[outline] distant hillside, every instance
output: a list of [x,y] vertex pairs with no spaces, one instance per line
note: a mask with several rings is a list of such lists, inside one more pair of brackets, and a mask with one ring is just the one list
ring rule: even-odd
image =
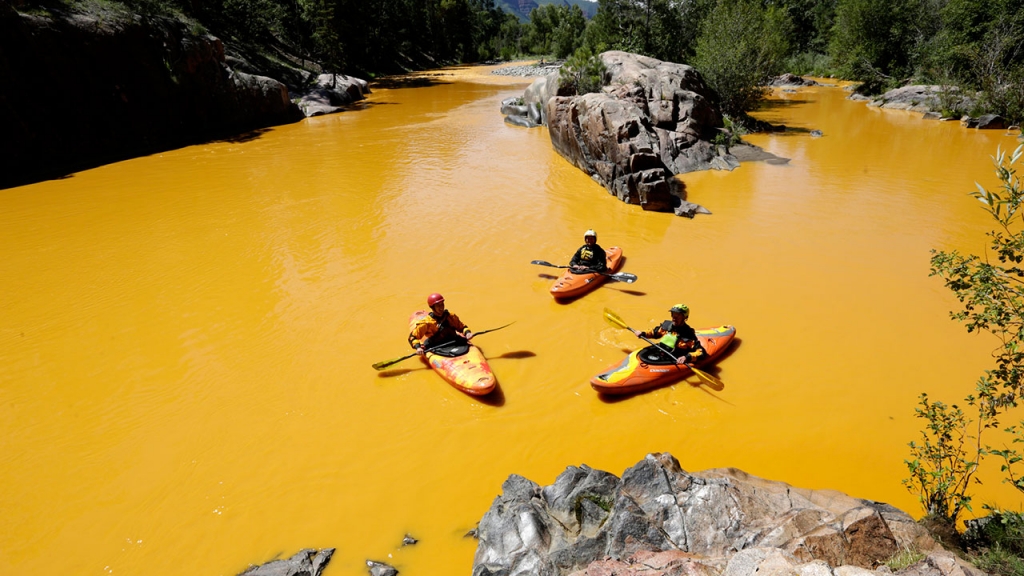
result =
[[529,15],[532,10],[540,5],[558,4],[567,6],[576,5],[580,6],[586,18],[590,19],[596,14],[598,5],[597,2],[593,2],[586,0],[496,0],[495,5],[500,8],[519,17],[522,22],[529,21]]

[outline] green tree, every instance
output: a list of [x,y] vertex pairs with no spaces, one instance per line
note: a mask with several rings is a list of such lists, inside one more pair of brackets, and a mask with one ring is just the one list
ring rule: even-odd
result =
[[[915,410],[917,416],[927,422],[919,440],[909,442],[911,459],[905,460],[910,476],[902,482],[911,492],[917,494],[922,505],[928,515],[945,521],[949,526],[955,526],[957,519],[963,510],[971,510],[969,490],[972,484],[977,482],[975,475],[984,453],[981,443],[982,433],[990,419],[984,418],[984,412],[980,412],[978,420],[972,420],[956,405],[948,406],[941,402],[930,402],[926,394],[920,394],[919,406]],[[972,396],[967,400],[971,406],[978,407],[977,399]]]
[[832,37],[829,46],[829,54],[833,63],[843,77],[865,81],[868,91],[877,91],[897,85],[912,75],[926,40],[936,32],[938,19],[925,0],[838,0]]
[[604,85],[604,81],[606,73],[606,68],[602,60],[592,51],[585,46],[578,49],[563,65],[560,70],[560,83],[580,95],[600,91]]
[[704,22],[697,41],[694,65],[720,97],[723,112],[739,117],[753,108],[765,97],[767,81],[780,72],[781,62],[789,50],[788,37],[791,24],[785,12],[776,7],[763,8],[758,0],[721,0]]
[[[993,159],[1001,186],[991,191],[979,185],[972,195],[980,201],[998,225],[988,233],[990,256],[982,257],[958,252],[932,251],[931,274],[940,276],[962,305],[961,310],[950,313],[952,318],[964,324],[968,332],[988,332],[1001,343],[994,353],[995,366],[976,381],[974,394],[967,396],[966,403],[977,411],[977,420],[971,420],[955,405],[949,408],[939,402],[929,403],[925,394],[916,413],[928,422],[920,444],[911,441],[911,459],[906,461],[911,477],[904,482],[911,491],[917,493],[927,512],[954,524],[963,510],[970,510],[972,478],[983,458],[993,454],[1004,458],[1003,470],[1018,489],[1024,488],[1012,467],[1022,459],[1016,448],[994,449],[982,443],[983,432],[998,427],[1001,416],[1017,406],[1024,390],[1024,280],[1024,231],[1020,228],[1024,221],[1024,189],[1014,167],[1024,155],[1024,145],[1008,155],[999,149]],[[1006,430],[1018,438],[1020,427],[1012,427]]]
[[565,58],[574,53],[582,45],[582,39],[586,26],[586,20],[582,10],[577,6],[563,7],[561,16],[557,25],[551,32],[551,44],[552,54],[557,58]]
[[611,49],[632,52],[638,52],[642,51],[641,25],[641,13],[638,9],[637,4],[631,0],[598,0],[598,10],[588,27],[584,43],[593,53]]

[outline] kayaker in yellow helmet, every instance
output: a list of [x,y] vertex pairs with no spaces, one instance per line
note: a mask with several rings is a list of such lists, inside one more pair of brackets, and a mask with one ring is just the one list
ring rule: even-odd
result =
[[654,339],[659,339],[658,346],[673,355],[679,364],[691,364],[707,354],[697,337],[694,329],[687,324],[690,309],[684,304],[677,304],[670,308],[671,320],[668,320],[646,332],[632,331],[639,337]]
[[415,349],[417,354],[422,356],[427,349],[446,343],[472,339],[473,335],[466,325],[456,315],[451,313],[446,309],[443,296],[437,292],[428,296],[427,303],[431,311],[415,324],[408,339],[411,346]]
[[595,231],[591,229],[585,232],[584,237],[584,245],[579,248],[570,261],[569,266],[570,270],[574,273],[603,272],[607,269],[607,257],[605,251],[597,243],[597,235]]

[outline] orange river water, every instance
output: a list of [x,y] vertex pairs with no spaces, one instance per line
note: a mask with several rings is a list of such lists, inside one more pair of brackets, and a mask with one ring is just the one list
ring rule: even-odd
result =
[[[684,175],[689,198],[714,212],[691,220],[623,204],[553,151],[546,131],[504,125],[498,103],[521,93],[529,80],[488,76],[486,68],[427,73],[432,86],[378,89],[358,108],[241,138],[178,149],[0,193],[0,574],[230,575],[305,547],[338,547],[326,576],[366,574],[365,559],[383,560],[413,575],[469,574],[475,547],[471,531],[512,472],[546,485],[569,465],[585,464],[618,474],[650,452],[669,451],[690,471],[729,466],[803,487],[835,489],[921,514],[914,495],[901,486],[909,443],[921,429],[913,411],[920,391],[951,403],[961,400],[990,362],[993,337],[967,333],[947,316],[957,302],[928,269],[931,248],[983,252],[990,219],[969,195],[975,181],[994,186],[990,154],[1018,145],[1014,134],[966,129],[848,100],[839,86],[778,92],[759,116],[794,129],[747,139],[792,162],[785,166],[748,162],[735,171]],[[597,397],[587,381],[639,344],[633,336],[602,321],[606,306],[643,329],[661,321],[676,301],[689,304],[694,327],[735,324],[741,342],[714,371],[726,387],[715,393],[695,379],[615,402]],[[476,331],[516,322],[478,340],[499,380],[500,393],[481,400],[458,392],[413,358],[379,374],[370,364],[407,353],[407,318],[435,290]],[[535,258],[565,264],[590,227],[604,246],[621,246],[636,284],[610,284],[570,304],[558,304],[547,294],[554,270],[529,264]],[[995,461],[988,463],[974,501],[1020,509],[1021,497],[1000,482]],[[421,543],[400,547],[407,532]]]

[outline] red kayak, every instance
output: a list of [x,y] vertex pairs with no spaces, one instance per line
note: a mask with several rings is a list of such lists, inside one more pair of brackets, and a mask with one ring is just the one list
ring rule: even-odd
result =
[[[591,379],[591,384],[594,389],[603,394],[614,395],[630,394],[662,386],[684,379],[693,373],[689,366],[677,364],[675,359],[659,346],[648,346],[630,353],[622,362]],[[694,363],[698,368],[712,363],[725,352],[732,342],[736,333],[735,327],[727,325],[695,331],[708,355]]]
[[[608,276],[604,274],[593,273],[575,274],[567,270],[555,282],[549,290],[555,299],[566,299],[578,297],[594,289],[606,280]],[[615,273],[622,264],[622,250],[618,247],[612,247],[606,250],[607,273]]]

